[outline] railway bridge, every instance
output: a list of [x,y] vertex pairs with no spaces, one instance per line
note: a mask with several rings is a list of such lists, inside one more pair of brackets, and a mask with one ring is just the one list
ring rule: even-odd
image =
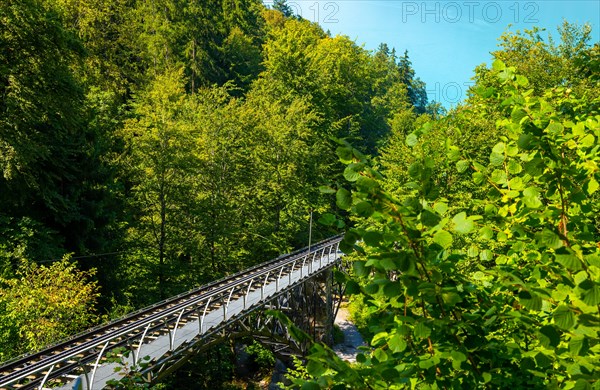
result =
[[0,367],[0,389],[47,389],[51,388],[92,390],[105,388],[110,382],[135,373],[151,383],[175,370],[195,354],[230,337],[249,335],[269,346],[278,355],[300,354],[306,352],[306,342],[299,342],[290,337],[290,329],[276,317],[265,314],[265,309],[277,309],[287,315],[298,327],[318,341],[330,335],[335,315],[335,294],[341,294],[341,286],[336,286],[330,270],[340,264],[342,254],[338,249],[342,237],[338,236],[267,262],[160,302],[103,325],[91,329],[48,348],[10,361]]

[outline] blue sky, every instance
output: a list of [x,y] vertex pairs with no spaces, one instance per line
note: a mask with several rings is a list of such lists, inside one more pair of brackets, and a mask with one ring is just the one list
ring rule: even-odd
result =
[[496,49],[499,37],[503,32],[527,29],[537,26],[544,28],[557,38],[556,27],[561,24],[563,19],[581,24],[589,22],[593,29],[593,42],[600,42],[600,0],[585,0],[561,1],[553,0],[531,1],[502,0],[488,1],[467,0],[461,1],[354,0],[287,0],[288,5],[304,18],[316,22],[334,35],[346,35],[367,49],[374,51],[382,41],[395,48],[400,55],[407,49],[417,75],[426,82],[429,99],[439,101],[448,108],[461,101],[464,97],[475,67],[482,63],[490,63],[490,52]]

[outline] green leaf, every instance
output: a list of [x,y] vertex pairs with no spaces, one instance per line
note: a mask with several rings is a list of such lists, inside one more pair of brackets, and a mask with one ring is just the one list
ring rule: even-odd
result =
[[381,348],[377,348],[373,353],[373,356],[380,362],[384,362],[388,360],[388,356],[386,352],[382,349]]
[[575,384],[572,388],[572,390],[592,390],[594,389],[590,383],[586,380],[582,378],[579,378],[575,383]]
[[[507,145],[505,153],[509,156],[511,157],[515,157],[518,154],[519,150],[517,146],[509,144],[510,145]],[[512,161],[514,161],[513,159]]]
[[354,207],[354,208],[357,215],[361,217],[366,218],[370,217],[374,212],[374,210],[369,201],[363,201],[359,203]]
[[[437,359],[434,358],[436,357],[429,357],[431,358],[426,358],[422,360],[419,361],[419,367],[425,369],[425,370],[435,366],[438,362],[439,358]],[[431,388],[430,388],[427,390],[431,390]],[[425,386],[424,389],[427,389]]]
[[521,165],[516,161],[514,160],[510,160],[508,164],[508,170],[510,174],[515,175],[521,173],[523,169]]
[[530,149],[532,140],[535,139],[533,135],[529,133],[520,134],[517,144],[519,148],[526,150]]
[[350,208],[352,200],[352,197],[350,192],[344,188],[339,188],[336,194],[336,203],[339,208],[344,210],[348,210]]
[[383,331],[378,333],[373,336],[371,340],[371,344],[373,347],[377,347],[385,344],[387,339],[389,335],[388,332]]
[[447,292],[442,294],[442,298],[444,302],[450,306],[454,306],[459,303],[463,301],[461,297],[458,293],[454,292]]
[[573,337],[569,342],[569,351],[574,355],[585,355],[588,351],[589,347],[589,343],[586,337],[582,336],[577,336],[579,337]]
[[[381,372],[381,377],[385,380],[391,382],[397,380],[399,374],[397,370],[393,368],[387,368]],[[346,384],[345,386],[344,384],[343,389],[347,389],[347,388]]]
[[497,71],[505,70],[506,66],[503,61],[499,60],[500,59],[495,59],[492,64],[492,68]]
[[389,258],[385,258],[380,261],[379,262],[379,269],[383,268],[383,270],[388,271],[396,270],[397,268],[396,264],[393,259]]
[[450,162],[454,162],[459,160],[461,156],[460,154],[460,150],[458,147],[454,146],[450,146],[448,151],[447,154],[448,159]]
[[472,175],[473,182],[476,184],[482,184],[485,180],[485,176],[483,173],[479,172],[474,172]]
[[485,99],[489,98],[490,97],[495,93],[495,89],[492,87],[485,87],[480,85],[475,88],[474,89],[475,93]]
[[502,142],[498,142],[493,148],[492,151],[493,153],[502,154],[502,155],[504,154],[506,145]]
[[356,183],[357,187],[361,190],[367,192],[372,192],[370,191],[379,187],[379,183],[375,180],[369,177],[361,176],[357,179]]
[[368,246],[375,247],[379,245],[383,239],[383,235],[379,232],[371,230],[369,230],[363,235],[363,239],[364,241]]
[[516,77],[516,81],[519,86],[525,87],[529,85],[529,83],[528,79],[524,76],[521,75],[517,75]]
[[411,268],[413,265],[413,261],[411,257],[410,257],[405,253],[402,254],[404,255],[399,258],[399,270],[403,272],[408,272]]
[[563,132],[564,128],[562,124],[561,123],[553,122],[547,126],[546,131],[552,134],[559,134]]
[[391,282],[386,284],[383,289],[383,292],[386,297],[391,298],[397,297],[401,295],[403,290],[402,286],[399,282],[395,281],[397,282]]
[[462,212],[454,216],[452,220],[454,224],[454,231],[460,234],[467,234],[473,230],[474,224],[472,220],[468,219],[465,212]]
[[376,283],[371,283],[365,286],[365,290],[367,293],[368,294],[373,295],[378,293],[379,291],[380,285]]
[[452,351],[450,355],[452,361],[452,365],[453,369],[458,370],[462,369],[461,368],[461,363],[467,360],[467,358],[465,354],[459,351]]
[[407,344],[405,340],[401,335],[397,334],[393,335],[388,341],[388,345],[390,349],[393,353],[397,353],[402,352],[407,348]]
[[474,245],[470,245],[468,249],[467,250],[467,256],[471,258],[475,258],[478,257],[480,252],[478,247]]
[[492,172],[491,179],[494,183],[501,185],[503,185],[507,184],[507,175],[505,171],[501,170],[496,170]]
[[552,364],[552,360],[545,354],[541,352],[540,352],[535,356],[535,360],[538,368],[544,368],[544,369],[548,367]]
[[333,188],[329,186],[320,186],[319,189],[320,192],[326,194],[332,194],[336,192],[336,189]]
[[345,169],[343,173],[344,178],[348,181],[350,182],[354,182],[355,181],[360,177],[360,173],[358,172],[354,169],[355,164],[349,164]]
[[466,171],[470,166],[469,161],[465,160],[459,160],[456,164],[457,171],[460,173],[462,173]]
[[575,124],[571,122],[568,124],[571,126],[567,126],[567,124],[564,125],[572,128],[573,134],[574,135],[579,137],[585,135],[585,125],[583,122],[579,122],[576,124]]
[[519,302],[525,307],[530,310],[539,311],[542,307],[542,300],[539,295],[526,290],[519,291]]
[[554,310],[553,315],[554,321],[558,327],[565,330],[569,330],[573,327],[575,323],[575,319],[573,313],[568,306],[564,305],[560,305]]
[[555,254],[555,260],[569,270],[573,272],[578,271],[582,269],[582,264],[580,260],[572,253],[565,254]]
[[452,236],[450,233],[444,230],[441,230],[436,233],[433,237],[433,241],[441,246],[445,249],[449,248],[452,244],[453,241]]
[[408,168],[408,172],[411,177],[416,179],[420,177],[422,170],[422,166],[420,162],[415,162],[411,164],[410,164]]
[[539,340],[541,341],[543,346],[547,348],[550,347],[557,347],[560,342],[560,333],[556,330],[554,326],[546,325],[540,328],[540,332],[542,335]]
[[345,294],[346,293],[352,295],[360,293],[360,286],[356,281],[352,280],[348,280],[346,284]]
[[406,138],[406,145],[410,147],[414,147],[418,142],[418,138],[416,134],[414,133],[410,133]]
[[426,209],[421,213],[420,218],[421,222],[426,226],[432,227],[437,225],[440,222],[441,218],[436,214]]
[[558,235],[552,231],[548,229],[544,229],[542,232],[537,235],[538,242],[542,245],[553,249],[557,249],[563,246],[562,241]]
[[415,327],[413,333],[415,337],[423,339],[429,337],[431,333],[431,329],[426,325],[422,322],[419,322]]
[[490,163],[494,166],[499,166],[503,165],[505,158],[504,154],[503,154],[492,152],[490,155]]
[[518,123],[519,122],[524,118],[527,116],[527,112],[518,106],[515,106],[512,111],[511,114],[511,118],[513,121]]
[[597,284],[592,287],[592,288],[587,290],[583,295],[583,301],[588,305],[593,306],[600,305],[600,289],[598,285]]
[[488,226],[484,226],[479,231],[481,239],[486,240],[491,240],[494,236],[494,234],[492,228]]
[[493,258],[493,253],[491,250],[487,249],[481,251],[479,256],[481,261],[491,261]]
[[[509,180],[509,186],[511,190],[514,190],[518,191],[523,190],[523,186],[524,187],[521,177],[516,176]],[[520,194],[517,191],[515,196],[510,196],[512,199]]]
[[351,163],[353,159],[352,147],[343,147],[341,146],[336,149],[336,153],[338,156],[341,162],[345,164]]
[[444,215],[448,209],[448,205],[446,203],[442,202],[436,202],[433,207],[434,210],[440,215]]
[[333,214],[329,213],[325,213],[327,214],[324,214],[319,218],[317,222],[321,224],[326,226],[330,226],[334,224],[336,222],[336,218]]
[[322,363],[311,359],[312,360],[309,360],[306,366],[307,372],[314,377],[318,377],[325,373],[327,369]]
[[462,362],[467,360],[467,356],[463,353],[462,352],[453,350],[450,355],[452,359],[457,361]]
[[587,184],[586,189],[586,193],[587,191],[588,195],[591,195],[598,190],[599,186],[600,188],[599,184],[594,177],[591,177]]
[[486,372],[485,371],[482,375],[484,383],[489,383],[492,379],[492,375],[490,373]]
[[[354,261],[352,264],[354,272],[356,276],[361,277],[367,276],[370,272],[370,268],[365,266],[366,262],[364,261]],[[346,274],[342,273],[340,274],[344,275]],[[344,282],[347,279],[343,279]]]
[[525,206],[531,209],[537,209],[541,207],[543,205],[539,198],[539,191],[537,188],[533,187],[527,187],[523,192],[523,202]]
[[595,146],[595,139],[593,135],[591,134],[587,134],[584,138],[580,140],[580,143],[583,147],[588,148],[593,146],[594,144]]
[[307,381],[303,383],[301,387],[301,390],[320,390],[321,388],[317,382],[313,381]]

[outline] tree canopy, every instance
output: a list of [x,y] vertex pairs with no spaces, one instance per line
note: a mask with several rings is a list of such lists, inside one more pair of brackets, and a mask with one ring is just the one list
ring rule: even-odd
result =
[[307,361],[307,378],[293,378],[298,387],[459,388],[538,387],[587,389],[598,387],[599,220],[599,45],[590,45],[591,28],[564,22],[555,41],[536,28],[502,35],[493,66],[482,65],[475,69],[473,85],[465,102],[447,113],[430,101],[406,51],[401,55],[384,43],[371,52],[345,36],[334,36],[299,15],[283,0],[267,8],[259,0],[153,1],[0,0],[0,360],[32,351],[89,325],[181,292],[307,244],[310,216],[322,222],[313,231],[314,240],[345,230],[344,251],[354,259],[351,276],[337,275],[347,286],[372,337],[356,367],[339,361],[320,345]]

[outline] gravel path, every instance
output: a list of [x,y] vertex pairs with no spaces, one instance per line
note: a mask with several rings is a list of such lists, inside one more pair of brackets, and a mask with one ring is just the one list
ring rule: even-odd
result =
[[341,307],[338,312],[335,322],[340,328],[344,334],[344,342],[336,345],[333,348],[337,355],[344,360],[351,362],[355,362],[357,353],[359,352],[357,348],[360,346],[366,345],[356,326],[350,321],[348,309]]

